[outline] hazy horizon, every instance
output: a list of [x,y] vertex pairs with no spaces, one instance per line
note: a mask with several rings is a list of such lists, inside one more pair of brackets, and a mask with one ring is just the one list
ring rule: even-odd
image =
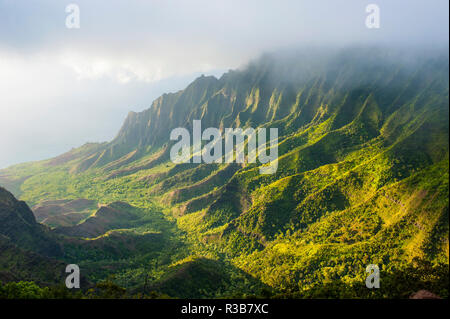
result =
[[[264,53],[311,45],[337,47],[356,45],[409,46],[432,49],[436,46],[448,46],[448,1],[441,0],[430,3],[423,1],[349,1],[339,4],[334,1],[311,3],[304,1],[192,1],[188,3],[180,1],[130,1],[125,3],[117,1],[72,1],[80,7],[80,29],[67,29],[65,25],[67,3],[57,3],[48,0],[31,2],[0,0],[0,148],[0,168],[23,162],[47,159],[89,142],[109,141],[116,135],[128,111],[143,111],[161,94],[182,89],[200,74],[220,76],[226,70],[239,68]],[[380,8],[380,29],[369,29],[365,26],[366,6],[375,2]]]

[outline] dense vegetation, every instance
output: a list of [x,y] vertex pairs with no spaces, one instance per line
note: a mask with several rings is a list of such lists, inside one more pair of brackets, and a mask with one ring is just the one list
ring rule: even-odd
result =
[[[143,113],[130,113],[115,140],[101,144],[90,143],[50,160],[13,166],[0,172],[0,183],[25,202],[39,210],[42,222],[54,228],[41,231],[51,243],[57,242],[61,249],[60,261],[79,264],[89,284],[109,283],[111,291],[127,290],[114,296],[121,297],[154,291],[152,296],[191,297],[261,296],[306,298],[315,297],[344,297],[403,298],[420,289],[427,289],[443,297],[448,297],[449,231],[448,226],[449,111],[448,52],[422,54],[355,48],[337,52],[306,54],[300,53],[265,56],[239,71],[230,71],[219,79],[201,76],[182,91],[162,95]],[[170,130],[177,127],[192,128],[192,120],[201,119],[203,127],[276,127],[280,131],[278,172],[271,175],[259,175],[259,164],[174,164],[169,160]],[[22,283],[2,285],[1,296],[18,296],[17,287],[24,284],[24,294],[42,297],[52,296],[48,290]],[[378,264],[381,270],[381,289],[371,291],[364,286],[367,264]],[[36,249],[27,239],[32,233],[21,226],[18,238],[1,233],[19,249]],[[0,260],[1,271],[13,266],[2,253]],[[29,280],[46,282],[26,275],[5,281]],[[75,200],[82,200],[89,204],[65,206]],[[56,275],[54,284],[62,283]]]

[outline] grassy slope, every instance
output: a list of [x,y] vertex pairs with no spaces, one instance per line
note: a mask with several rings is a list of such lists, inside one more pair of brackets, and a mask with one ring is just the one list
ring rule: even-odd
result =
[[[87,198],[100,203],[123,201],[145,211],[149,220],[130,227],[141,234],[148,230],[164,234],[175,250],[148,254],[143,250],[122,260],[130,267],[118,266],[95,274],[97,280],[114,272],[120,282],[138,286],[146,270],[151,268],[156,286],[169,293],[173,281],[170,264],[193,254],[224,262],[228,271],[238,268],[252,274],[264,283],[279,291],[292,292],[309,290],[327,283],[353,285],[364,280],[366,264],[377,263],[390,275],[405,267],[416,256],[435,264],[448,264],[448,156],[448,58],[420,62],[412,68],[387,62],[365,62],[359,55],[348,61],[344,55],[329,63],[326,74],[312,73],[308,79],[286,84],[273,74],[273,70],[291,76],[278,66],[263,61],[243,71],[227,73],[222,79],[200,78],[184,91],[161,97],[148,112],[130,115],[116,140],[107,145],[88,144],[53,160],[19,165],[0,171],[0,184],[6,184],[32,206],[46,200]],[[279,128],[279,169],[275,175],[259,175],[257,163],[245,166],[172,164],[167,157],[167,145],[148,140],[145,123],[158,123],[158,113],[166,122],[154,125],[151,139],[171,128],[201,117],[206,126],[270,126]],[[115,257],[81,257],[92,269],[99,265],[108,269]],[[171,284],[163,287],[157,284],[158,278]],[[197,268],[188,260],[187,273]],[[223,293],[235,293],[232,283]],[[158,265],[146,266],[149,260],[158,260]],[[200,259],[200,270],[209,269]],[[214,295],[210,288],[204,295]]]

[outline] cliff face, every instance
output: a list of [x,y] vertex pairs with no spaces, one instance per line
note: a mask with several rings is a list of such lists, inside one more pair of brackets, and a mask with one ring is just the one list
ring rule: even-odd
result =
[[[372,134],[379,134],[375,131],[381,128],[387,119],[405,103],[430,90],[441,93],[445,91],[445,79],[448,62],[444,56],[427,59],[418,57],[400,58],[399,53],[391,54],[382,50],[345,50],[335,54],[292,54],[280,57],[266,56],[250,64],[244,70],[227,72],[219,80],[211,76],[198,78],[185,89],[174,93],[164,94],[153,102],[150,108],[140,113],[130,112],[115,139],[83,163],[82,170],[92,167],[100,167],[136,151],[137,157],[150,149],[158,148],[170,143],[169,139],[170,131],[177,127],[192,129],[193,120],[201,120],[203,128],[212,127],[246,127],[271,126],[279,128],[279,134],[284,135],[291,134],[306,126],[322,122],[333,116],[331,129],[338,129],[352,122],[365,107],[364,116],[371,117],[370,129]],[[417,100],[419,106],[424,100]]]
[[[399,55],[385,50],[353,49],[323,54],[293,54],[280,57],[266,56],[237,71],[230,71],[220,78],[200,77],[184,90],[164,95],[154,101],[149,109],[139,113],[130,113],[115,139],[105,144],[88,144],[52,160],[23,165],[0,171],[0,178],[21,191],[21,198],[34,205],[46,200],[86,198],[102,203],[121,201],[144,208],[157,208],[145,217],[153,216],[150,229],[157,226],[173,242],[184,241],[177,232],[170,232],[163,221],[169,214],[177,227],[197,243],[190,248],[200,255],[214,251],[240,269],[251,274],[268,286],[291,291],[313,288],[329,281],[345,285],[362,283],[366,265],[374,262],[387,272],[399,272],[413,260],[419,258],[431,263],[448,265],[448,208],[449,110],[448,53],[429,55]],[[259,175],[260,163],[244,165],[230,164],[174,164],[169,160],[170,131],[178,126],[192,130],[193,120],[202,120],[202,128],[253,127],[278,127],[278,170],[272,175]],[[1,225],[3,233],[30,248],[34,242],[24,234],[36,232],[36,238],[45,238],[46,231],[39,231],[26,208],[7,195],[4,217],[9,226]],[[120,215],[106,214],[108,221],[115,218],[122,222],[97,229],[95,235],[122,227],[138,229],[144,221],[123,224]],[[106,220],[101,215],[85,224]],[[103,236],[101,240],[116,241],[114,236]],[[166,215],[158,215],[163,209]]]

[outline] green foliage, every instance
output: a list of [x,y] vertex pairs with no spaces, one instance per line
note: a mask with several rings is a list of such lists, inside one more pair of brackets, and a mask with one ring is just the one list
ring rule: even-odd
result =
[[[309,63],[297,57],[288,62],[264,57],[240,71],[230,71],[221,78],[201,77],[182,91],[161,96],[143,113],[130,113],[116,139],[105,144],[89,144],[47,161],[17,165],[0,172],[0,183],[7,186],[29,204],[34,205],[50,200],[87,198],[121,213],[108,213],[101,209],[89,216],[84,216],[78,224],[54,229],[64,250],[63,260],[80,264],[91,282],[101,283],[91,296],[122,298],[143,292],[144,280],[150,280],[148,288],[176,297],[207,297],[269,295],[277,297],[402,298],[419,289],[426,289],[445,297],[449,292],[443,287],[448,284],[448,171],[448,53],[440,57],[415,57],[414,63],[405,63],[381,52],[355,49]],[[201,118],[203,127],[277,127],[279,131],[279,158],[277,173],[270,175],[259,175],[260,163],[241,165],[172,164],[168,158],[170,129],[183,126]],[[365,267],[373,262],[382,268],[382,289],[372,293],[364,287]],[[133,207],[113,207],[122,201]]]

